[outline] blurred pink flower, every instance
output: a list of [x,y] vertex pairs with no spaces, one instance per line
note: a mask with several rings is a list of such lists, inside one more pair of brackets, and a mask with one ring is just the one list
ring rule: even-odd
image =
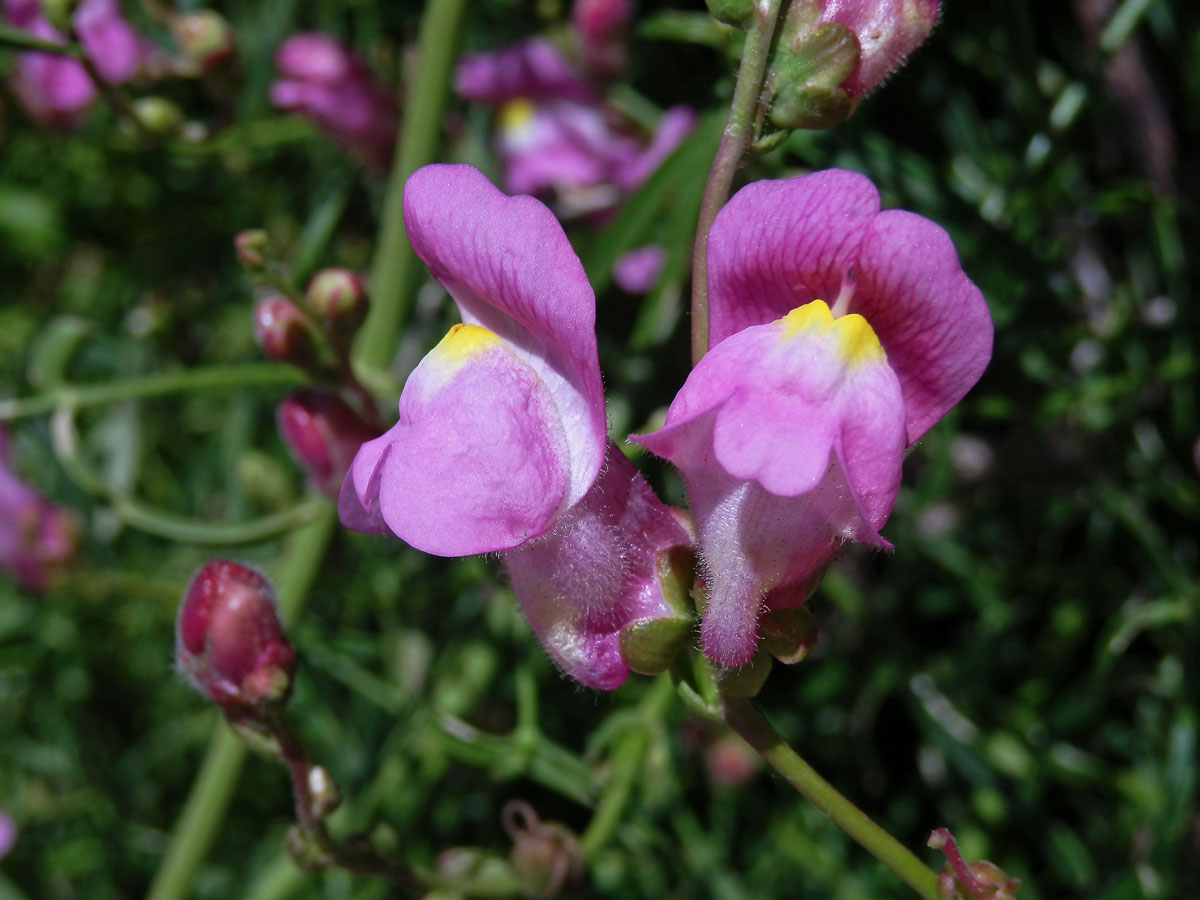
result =
[[618,257],[613,265],[613,278],[617,285],[624,291],[631,294],[644,294],[651,290],[656,283],[666,260],[666,251],[661,245],[652,244],[631,250]]
[[0,566],[27,588],[40,591],[47,586],[55,569],[71,558],[77,548],[78,520],[73,512],[50,502],[18,478],[9,468],[9,452],[7,435],[0,429]]
[[876,188],[865,177],[839,169],[796,178],[752,183],[738,192],[717,216],[708,239],[710,348],[671,404],[663,429],[634,439],[682,470],[698,530],[710,595],[700,637],[707,656],[725,667],[749,663],[757,646],[759,620],[766,610],[802,604],[839,546],[847,539],[889,548],[879,531],[889,515],[899,484],[904,450],[953,407],[979,378],[991,356],[993,327],[981,293],[962,271],[950,237],[935,223],[903,210],[880,211]]
[[302,32],[289,37],[276,51],[275,60],[280,77],[270,88],[270,100],[275,106],[307,116],[337,141],[375,170],[385,170],[390,163],[398,118],[396,97],[390,90],[378,82],[364,63],[345,45],[330,36],[316,32]]
[[[62,128],[74,128],[82,114],[97,97],[98,90],[81,62],[70,56],[37,51],[19,53],[11,77],[12,88],[28,115],[36,121]],[[83,0],[75,11],[73,21],[83,48],[102,78],[111,85],[125,83],[137,75],[149,52],[147,45],[125,19],[115,0]],[[4,0],[3,17],[14,26],[46,41],[65,43],[67,38],[43,17],[38,0]]]
[[566,219],[611,210],[621,197],[639,187],[695,126],[695,112],[683,106],[666,110],[655,132],[648,140],[639,135],[631,123],[602,103],[590,84],[548,40],[533,38],[516,45],[463,58],[457,68],[454,85],[465,99],[498,106],[495,143],[502,167],[504,188],[510,193],[525,193],[553,200],[556,211]]
[[347,470],[361,445],[378,436],[378,431],[370,426],[363,418],[335,394],[326,390],[306,388],[291,393],[277,408],[277,421],[280,434],[295,460],[308,474],[316,488],[332,498],[337,497]]
[[0,809],[0,859],[3,859],[10,851],[16,842],[17,834],[17,827],[13,818],[5,812]]
[[606,421],[594,327],[595,299],[582,268],[559,223],[544,205],[530,197],[506,197],[469,166],[433,165],[416,171],[404,188],[404,217],[412,247],[455,300],[463,319],[415,368],[400,397],[398,424],[360,449],[342,488],[338,511],[345,526],[368,532],[392,532],[417,548],[443,557],[495,552],[504,554],[516,594],[535,632],[562,669],[585,685],[611,690],[624,681],[630,668],[619,653],[620,631],[631,624],[676,616],[658,583],[660,554],[690,543],[688,534],[606,436]]
[[633,16],[633,6],[630,0],[575,0],[572,10],[572,20],[581,59],[588,72],[596,78],[608,78],[616,76],[625,69],[628,53],[627,41],[629,26]]

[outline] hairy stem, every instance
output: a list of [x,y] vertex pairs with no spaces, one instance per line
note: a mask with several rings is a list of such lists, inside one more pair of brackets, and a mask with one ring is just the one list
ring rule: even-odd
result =
[[723,697],[721,703],[722,716],[725,722],[760,754],[767,763],[817,808],[830,817],[834,823],[873,855],[926,900],[939,900],[935,875],[924,863],[820,776],[780,735],[749,699]]
[[691,343],[693,366],[707,353],[709,338],[709,322],[707,280],[707,238],[716,216],[728,198],[735,174],[753,138],[753,127],[765,79],[770,48],[781,6],[781,0],[758,0],[752,22],[747,32],[729,115],[706,185],[701,205],[694,247],[692,272]]

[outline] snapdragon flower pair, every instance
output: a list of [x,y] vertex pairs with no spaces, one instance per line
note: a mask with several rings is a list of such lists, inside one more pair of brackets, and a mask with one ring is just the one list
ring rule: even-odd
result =
[[990,358],[993,328],[981,293],[961,270],[953,244],[940,226],[910,212],[880,211],[878,194],[866,178],[840,169],[748,185],[718,215],[708,238],[710,348],[670,405],[664,428],[632,439],[678,466],[685,480],[694,522],[662,502],[608,437],[594,327],[596,298],[555,216],[537,199],[505,196],[470,166],[434,165],[413,173],[406,186],[403,211],[411,244],[456,303],[463,318],[418,365],[401,393],[398,424],[358,452],[339,497],[342,522],[357,531],[392,532],[419,550],[446,557],[495,552],[503,556],[516,595],[547,652],[566,673],[591,688],[614,689],[628,676],[638,636],[690,622],[671,591],[672,562],[697,543],[705,598],[700,637],[705,655],[722,667],[744,666],[755,654],[763,614],[802,603],[837,549],[846,539],[888,548],[880,533],[898,491],[904,450],[955,405],[977,381]]

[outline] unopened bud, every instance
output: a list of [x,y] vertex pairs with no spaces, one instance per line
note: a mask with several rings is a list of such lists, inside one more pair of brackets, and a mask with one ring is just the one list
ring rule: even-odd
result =
[[264,704],[281,702],[288,696],[296,663],[295,652],[283,634],[269,581],[255,570],[227,560],[218,559],[205,564],[192,579],[184,594],[177,621],[176,657],[179,668],[196,689],[206,694],[232,719],[242,719]]
[[362,279],[352,271],[342,268],[327,268],[317,272],[310,281],[305,296],[306,306],[316,319],[336,339],[349,339],[365,319],[367,311],[367,298]]
[[252,271],[261,270],[266,264],[266,252],[268,244],[268,237],[267,232],[261,229],[248,229],[238,233],[234,239],[234,247],[238,260],[243,266]]
[[941,850],[946,857],[947,865],[937,876],[939,896],[947,900],[960,896],[973,900],[1016,900],[1016,893],[1020,884],[1019,879],[1011,878],[999,867],[989,861],[981,860],[968,863],[964,860],[951,833],[945,828],[937,828],[928,836],[927,847]]
[[772,65],[771,122],[779,128],[827,128],[847,119],[862,96],[881,84],[930,33],[938,17],[938,0],[798,0],[790,5],[780,29],[778,49]]
[[301,310],[283,296],[272,296],[259,301],[254,310],[254,335],[265,356],[270,359],[302,367],[310,366],[318,357],[317,346],[311,325]]
[[840,86],[854,97],[870,92],[903,64],[907,56],[928,38],[937,22],[939,11],[939,0],[826,0],[822,4],[821,23],[839,23],[853,32],[860,47],[859,61],[852,73]]
[[159,96],[145,96],[134,101],[131,107],[139,125],[146,131],[157,136],[170,136],[177,133],[184,120],[184,113],[174,102]]
[[378,436],[377,431],[333,392],[315,389],[301,389],[288,396],[279,406],[277,416],[280,433],[296,461],[308,473],[316,487],[328,496],[337,498],[345,474],[362,444]]
[[231,57],[234,50],[234,31],[226,19],[213,10],[200,10],[178,16],[171,22],[171,31],[184,57],[183,74],[205,75]]
[[510,801],[502,812],[503,825],[514,842],[510,857],[512,866],[526,893],[536,898],[548,898],[558,896],[567,885],[580,880],[583,870],[583,859],[578,839],[566,826],[556,822],[541,822],[530,805],[522,801]]

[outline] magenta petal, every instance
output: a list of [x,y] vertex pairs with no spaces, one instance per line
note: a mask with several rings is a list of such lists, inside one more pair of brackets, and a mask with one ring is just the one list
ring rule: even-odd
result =
[[605,453],[606,422],[594,327],[595,298],[582,267],[557,220],[547,207],[530,197],[508,197],[494,187],[481,173],[469,166],[431,165],[416,171],[405,184],[404,217],[412,247],[456,301],[465,323],[481,325],[504,341],[542,380],[554,405],[566,439],[569,483],[563,509],[580,500],[594,482]]
[[867,178],[849,171],[831,169],[792,179],[754,182],[739,190],[718,215],[708,237],[710,348],[747,326],[767,323],[816,298],[835,302],[869,223],[880,207],[876,190]]
[[379,508],[378,498],[384,467],[392,442],[394,428],[383,435],[360,446],[342,484],[338,505],[339,519],[345,527],[361,532],[377,534],[390,532]]
[[892,209],[875,216],[863,239],[854,276],[854,294],[850,308],[868,319],[888,353],[889,363],[900,379],[908,416],[907,435],[911,444],[952,408],[980,378],[991,357],[994,328],[981,292],[962,271],[952,240],[940,226],[916,214]]
[[531,626],[553,659],[567,675],[590,687],[611,691],[624,682],[629,670],[618,649],[621,628],[638,620],[678,616],[665,601],[658,580],[659,557],[675,546],[690,546],[690,537],[618,448],[610,442],[604,470],[586,497],[566,514],[549,534],[504,555],[515,594]]
[[495,336],[476,326],[457,326],[413,371],[400,399],[400,419],[390,432],[390,451],[380,465],[382,472],[378,486],[378,507],[389,528],[412,546],[435,555],[457,556],[511,549],[545,532],[564,509],[568,480],[566,439],[551,396],[540,376]]

